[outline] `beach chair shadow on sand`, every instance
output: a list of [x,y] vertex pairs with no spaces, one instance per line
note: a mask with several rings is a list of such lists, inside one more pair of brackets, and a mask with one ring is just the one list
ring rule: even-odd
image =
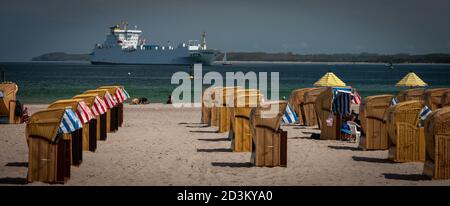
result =
[[5,166],[12,167],[28,167],[28,162],[10,162],[5,165]]
[[399,174],[387,173],[383,173],[385,179],[400,180],[414,181],[418,181],[431,180],[431,178],[425,175],[419,174]]
[[233,151],[229,148],[214,148],[210,149],[197,149],[197,152],[231,152]]
[[188,132],[195,133],[217,133],[217,131],[213,131],[203,130],[191,130]]
[[352,159],[355,161],[361,161],[373,163],[386,163],[393,164],[395,163],[388,159],[375,158],[371,157],[354,156],[352,156]]
[[328,147],[332,149],[341,150],[345,150],[358,151],[362,151],[362,149],[356,147],[348,146],[339,146],[329,145]]
[[225,167],[240,168],[248,168],[253,167],[253,164],[250,162],[212,162],[211,164],[212,166],[221,167]]
[[27,184],[27,180],[26,178],[18,177],[6,177],[4,178],[0,178],[0,185],[2,184],[6,184],[21,185],[25,185]]
[[218,138],[210,139],[200,138],[196,140],[203,141],[215,142],[220,141],[229,141],[229,138]]

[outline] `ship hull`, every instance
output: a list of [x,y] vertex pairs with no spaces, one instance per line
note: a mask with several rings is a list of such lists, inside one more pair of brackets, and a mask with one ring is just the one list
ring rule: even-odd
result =
[[113,48],[105,48],[95,49],[91,55],[91,64],[109,64],[144,65],[190,65],[198,63],[205,65],[211,65],[215,60],[218,54],[218,52],[214,50],[210,50],[192,51],[183,48],[179,48],[171,50],[139,50],[127,51],[117,47]]

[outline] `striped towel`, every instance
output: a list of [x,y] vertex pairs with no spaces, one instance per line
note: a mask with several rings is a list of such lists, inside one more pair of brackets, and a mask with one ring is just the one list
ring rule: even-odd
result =
[[59,128],[59,132],[62,133],[71,133],[81,128],[82,128],[82,124],[80,120],[72,109],[66,109],[62,118]]
[[351,93],[343,92],[337,92],[337,93],[333,99],[332,102],[332,110],[334,114],[340,114],[341,116],[346,115],[350,113],[351,99]]
[[106,92],[104,98],[104,102],[106,103],[107,109],[112,109],[117,103],[114,99],[109,92]]
[[94,115],[101,115],[105,113],[106,113],[107,109],[107,107],[104,101],[97,96],[96,97],[94,101],[94,103],[91,108],[91,109]]
[[298,117],[292,108],[288,105],[287,104],[286,111],[285,110],[284,115],[282,117],[283,121],[288,124],[292,124],[298,122]]
[[421,111],[420,114],[420,119],[424,121],[427,117],[432,112],[431,109],[430,109],[426,106],[424,106]]
[[130,96],[127,91],[123,88],[122,89],[123,93],[124,93],[126,98],[125,99],[131,98],[130,97]]
[[118,103],[123,103],[127,98],[126,94],[125,94],[121,88],[120,88],[118,89],[117,89],[114,96]]
[[396,106],[394,105],[398,104],[398,99],[397,101],[396,97],[393,97],[390,103],[390,106]]
[[89,123],[90,120],[94,118],[94,114],[93,116],[91,109],[86,105],[84,101],[80,101],[77,108],[77,112],[76,112],[78,117],[81,121],[84,124]]
[[361,97],[357,91],[355,90],[353,94],[352,103],[358,105],[361,103]]

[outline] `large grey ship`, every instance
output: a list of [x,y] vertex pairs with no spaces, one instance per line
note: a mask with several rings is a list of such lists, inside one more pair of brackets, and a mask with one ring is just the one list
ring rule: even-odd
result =
[[102,44],[96,44],[91,55],[91,64],[161,64],[184,65],[189,65],[199,63],[210,66],[217,57],[219,53],[217,50],[209,49],[207,48],[206,39],[206,34],[203,32],[201,43],[197,40],[189,40],[180,44],[174,48],[168,41],[167,45],[146,44],[145,39],[141,38],[142,31],[136,28],[132,29],[127,28],[127,22],[110,27],[110,31],[105,40]]

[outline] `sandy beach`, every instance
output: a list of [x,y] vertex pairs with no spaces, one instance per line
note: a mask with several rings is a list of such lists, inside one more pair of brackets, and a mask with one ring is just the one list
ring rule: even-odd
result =
[[[216,133],[217,128],[200,125],[200,108],[174,108],[170,105],[156,104],[147,105],[125,105],[124,124],[117,133],[109,133],[107,141],[99,142],[95,153],[86,151],[83,154],[83,163],[78,167],[72,166],[71,177],[65,185],[450,185],[450,180],[429,180],[422,175],[423,163],[392,163],[387,160],[387,151],[358,151],[355,144],[335,141],[312,140],[308,138],[312,133],[320,133],[318,129],[299,126],[282,126],[288,133],[288,167],[264,168],[250,167],[250,153],[233,153],[230,149],[230,142],[225,139],[229,133]],[[25,138],[25,124],[20,125],[0,125],[0,185],[48,185],[44,183],[36,182],[25,184],[27,172],[28,150]],[[27,105],[31,113],[44,109],[48,105]]]

